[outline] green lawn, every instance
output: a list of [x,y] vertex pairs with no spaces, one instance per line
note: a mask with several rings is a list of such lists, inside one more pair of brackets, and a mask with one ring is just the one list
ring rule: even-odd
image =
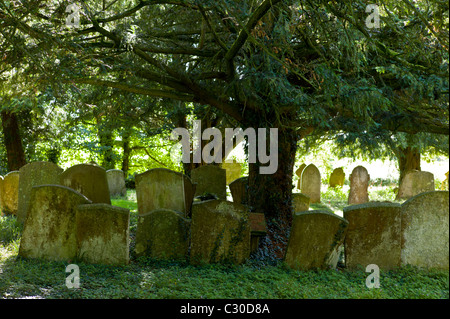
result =
[[[299,271],[287,269],[283,263],[273,264],[264,261],[251,259],[242,266],[223,265],[195,266],[183,263],[164,263],[145,258],[136,259],[131,251],[131,264],[121,267],[76,263],[80,270],[80,289],[70,289],[66,287],[66,266],[70,263],[35,260],[27,260],[17,257],[20,239],[20,226],[16,224],[14,217],[0,217],[0,298],[134,298],[167,299],[174,298],[201,299],[228,298],[239,299],[277,299],[281,298],[298,299],[310,298],[319,299],[403,298],[410,299],[420,298],[449,299],[449,271],[425,271],[410,266],[387,272],[381,272],[380,281],[382,287],[371,289],[366,287],[365,282],[368,275],[363,269],[349,271],[344,269],[321,271]],[[129,208],[131,212],[130,228],[132,248],[136,229],[137,217],[137,208],[134,191],[129,191],[126,198],[117,198],[112,201],[113,205]],[[345,206],[344,195],[328,190],[323,196],[323,208],[334,209]]]

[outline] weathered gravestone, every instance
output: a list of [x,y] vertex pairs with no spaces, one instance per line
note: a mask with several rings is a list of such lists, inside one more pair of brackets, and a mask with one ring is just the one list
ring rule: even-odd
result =
[[56,185],[60,185],[59,174],[64,170],[55,164],[50,162],[33,162],[25,165],[20,168],[19,193],[17,217],[18,221],[23,223],[25,222],[30,202],[31,191],[34,186],[50,184]]
[[225,162],[221,164],[221,167],[226,170],[226,184],[228,185],[235,180],[239,178],[240,178],[242,169],[241,164],[234,161],[232,162],[234,163],[229,163]]
[[401,252],[401,257],[402,265],[412,265],[425,268],[430,268],[449,269],[449,191],[433,191],[419,194],[404,202],[401,207],[401,227],[402,231]]
[[135,179],[136,183],[136,193],[139,215],[145,214],[157,209],[168,209],[183,213],[185,217],[189,217],[194,196],[195,190],[195,186],[189,177],[181,173],[162,168],[155,168],[147,171],[141,174],[136,175]]
[[19,171],[12,171],[6,174],[1,183],[0,191],[1,201],[1,207],[2,215],[17,215],[18,208],[19,190],[19,186],[20,176]]
[[250,213],[249,216],[249,221],[251,233],[251,240],[250,249],[251,253],[256,252],[258,248],[260,239],[265,236],[267,232],[267,228],[265,220],[265,217],[263,213]]
[[306,164],[302,163],[298,169],[297,169],[295,173],[298,177],[297,187],[300,191],[301,189],[301,176],[303,171],[306,167]]
[[107,178],[105,169],[99,166],[92,164],[78,164],[69,168],[60,174],[60,184],[64,186],[69,187],[84,195],[94,203],[102,203],[111,204]]
[[407,199],[424,192],[435,191],[434,176],[432,173],[423,171],[412,170],[407,171],[400,184],[397,195],[397,199]]
[[248,202],[248,177],[246,176],[237,179],[231,183],[229,185],[230,190],[233,200],[234,203],[243,204],[247,204]]
[[196,189],[195,196],[198,196],[207,193],[215,194],[219,199],[226,200],[226,171],[218,166],[214,165],[204,165],[191,170],[191,178],[192,182],[197,184]]
[[328,211],[316,210],[312,211],[297,212],[293,216],[293,221],[288,244],[284,260],[290,268],[306,270],[316,268],[324,269],[336,267],[339,257],[339,247],[343,244],[348,224],[346,220]]
[[362,166],[356,166],[353,170],[350,176],[350,190],[348,200],[348,205],[353,205],[366,203],[369,201],[368,192],[368,188],[370,177],[368,173],[367,169]]
[[383,270],[390,269],[400,266],[401,238],[401,205],[396,203],[374,202],[368,203],[344,207],[343,212],[343,216],[349,223],[344,245],[345,249],[345,258],[346,266],[350,268],[355,268],[359,265],[365,268],[368,264],[375,264]]
[[127,188],[126,190],[125,181],[125,176],[123,171],[118,169],[111,169],[106,171],[106,173],[110,195],[111,196],[126,196]]
[[80,205],[75,208],[76,216],[76,227],[77,257],[84,262],[96,264],[125,265],[129,263],[129,230],[130,210],[102,203]]
[[28,213],[20,243],[19,255],[28,258],[39,258],[56,261],[66,261],[74,259],[77,255],[76,224],[76,206],[83,204],[89,204],[92,202],[81,194],[67,187],[56,185],[40,185],[32,188]]
[[329,178],[329,187],[333,187],[333,188],[338,186],[342,187],[344,185],[345,179],[345,173],[342,167],[334,169]]
[[293,193],[292,196],[293,211],[294,213],[297,212],[305,211],[309,210],[310,200],[311,199],[307,196],[303,194],[299,193]]
[[301,193],[302,193],[310,198],[310,203],[320,203],[320,198],[321,180],[320,173],[318,169],[314,164],[309,164],[311,165],[306,166],[302,173],[301,178]]
[[250,256],[250,231],[248,207],[231,202],[220,200],[209,200],[192,204],[191,239],[191,243],[190,260],[191,264],[214,263],[229,262],[239,264],[245,261]]
[[135,251],[137,256],[149,256],[156,259],[163,260],[186,260],[188,255],[189,241],[189,234],[190,220],[183,217],[184,215],[173,210],[165,209],[156,209],[146,214],[140,215],[138,220]]

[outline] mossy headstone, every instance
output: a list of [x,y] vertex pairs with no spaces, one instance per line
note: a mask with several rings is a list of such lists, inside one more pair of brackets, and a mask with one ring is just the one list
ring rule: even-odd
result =
[[356,166],[353,170],[350,176],[350,188],[348,200],[348,205],[354,205],[366,203],[369,201],[368,192],[368,188],[370,177],[366,168],[362,166]]
[[348,224],[346,220],[330,212],[321,210],[308,211],[298,212],[294,214],[292,227],[284,261],[290,268],[304,270],[314,269],[317,268],[322,269],[335,268],[339,258],[339,247],[343,244]]
[[302,193],[310,198],[310,203],[320,203],[321,191],[321,179],[320,172],[314,164],[309,164],[311,165],[306,166],[302,173],[301,178],[301,193]]
[[359,265],[365,267],[370,264],[375,264],[382,269],[392,269],[400,266],[401,244],[401,205],[396,203],[376,202],[370,202],[368,203],[344,207],[343,212],[343,217],[348,220],[349,224],[345,240],[345,258],[346,266],[350,268],[355,268]]
[[310,198],[307,196],[303,194],[299,193],[293,193],[292,196],[293,211],[294,213],[297,212],[305,211],[309,210],[310,202]]
[[402,234],[401,249],[401,257],[402,265],[411,265],[426,268],[430,268],[449,269],[449,191],[432,191],[418,194],[402,204],[401,209],[401,230]]
[[334,188],[338,186],[342,187],[344,185],[345,179],[345,173],[342,167],[334,169],[329,178],[329,187],[330,187]]
[[111,196],[125,196],[127,191],[125,184],[125,176],[123,171],[118,169],[111,169],[106,171],[106,173],[108,184],[109,191]]
[[195,196],[201,195],[205,193],[211,193],[216,195],[219,199],[226,200],[226,170],[216,165],[204,165],[191,170],[191,178],[192,182],[197,184],[196,189]]
[[434,175],[430,172],[414,170],[407,171],[400,184],[399,189],[397,195],[397,199],[408,199],[414,196],[424,192],[435,191]]
[[19,188],[20,176],[19,171],[11,171],[2,178],[0,189],[0,194],[1,198],[0,202],[1,206],[2,215],[17,215],[18,209],[19,192]]

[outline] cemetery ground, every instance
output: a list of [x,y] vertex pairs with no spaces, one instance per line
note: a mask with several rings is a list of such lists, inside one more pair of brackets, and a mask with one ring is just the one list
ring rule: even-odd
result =
[[[130,263],[126,266],[113,266],[88,264],[71,260],[80,268],[80,287],[69,289],[66,285],[66,267],[70,263],[18,258],[21,229],[15,218],[4,216],[0,218],[0,298],[51,299],[93,298],[150,299],[449,299],[449,272],[441,270],[425,270],[410,266],[380,272],[380,288],[367,288],[365,283],[368,275],[363,268],[349,270],[338,265],[337,269],[301,271],[289,269],[283,263],[251,258],[240,266],[223,264],[193,266],[185,262],[160,262],[147,257],[136,257],[133,251],[138,217],[135,190],[128,190],[126,197],[112,197],[112,205],[123,207],[131,210],[130,227]],[[344,184],[344,188],[328,189],[322,193],[322,200],[320,204],[311,204],[310,209],[326,209],[339,214],[347,204],[348,186]],[[370,200],[385,200],[394,201],[394,185],[386,181],[381,181],[369,188]]]

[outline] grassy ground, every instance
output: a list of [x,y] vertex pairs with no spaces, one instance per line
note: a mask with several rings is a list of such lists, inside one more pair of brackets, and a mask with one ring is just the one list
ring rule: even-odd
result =
[[[65,270],[68,263],[37,260],[26,260],[17,256],[19,247],[21,228],[16,222],[14,217],[0,217],[0,298],[97,298],[204,299],[249,299],[303,299],[307,298],[322,299],[413,299],[420,298],[449,299],[449,271],[425,271],[410,266],[387,272],[381,272],[379,289],[368,289],[365,284],[368,273],[361,269],[351,271],[343,269],[320,271],[297,271],[286,268],[283,263],[273,264],[259,260],[250,260],[241,266],[223,265],[194,266],[184,263],[159,262],[146,258],[136,259],[131,251],[131,264],[121,267],[77,263],[80,271],[80,289],[69,289],[66,285],[66,277],[71,274]],[[345,206],[346,192],[341,190],[327,190],[323,195],[321,204],[313,205],[313,209],[325,208],[333,211],[340,210]],[[131,212],[130,230],[132,251],[137,221],[137,208],[134,191],[129,191],[127,197],[113,199],[113,205],[129,208]],[[385,199],[389,191],[383,190],[376,194],[371,194],[371,199],[375,196]]]

